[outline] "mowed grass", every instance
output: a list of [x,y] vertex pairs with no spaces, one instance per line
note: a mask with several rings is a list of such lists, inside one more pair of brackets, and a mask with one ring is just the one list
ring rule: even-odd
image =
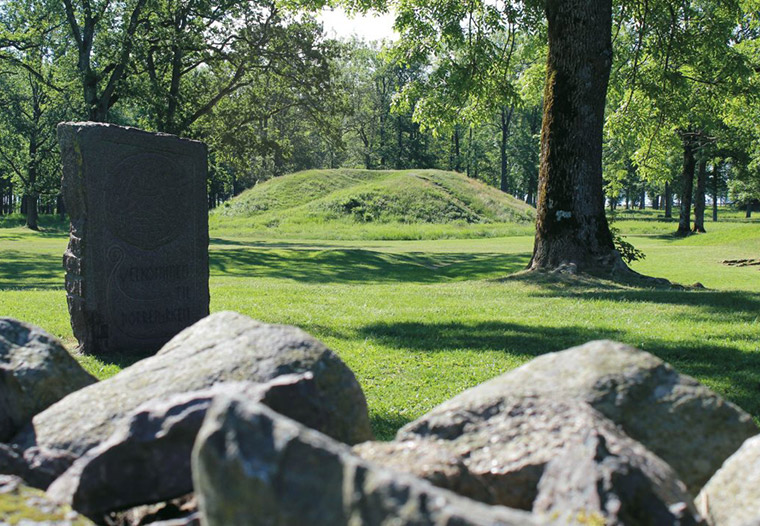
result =
[[[390,438],[400,426],[468,387],[507,371],[536,356],[604,337],[622,341],[656,354],[685,373],[694,376],[756,416],[760,416],[760,267],[733,267],[720,263],[725,259],[760,258],[760,222],[732,217],[730,222],[707,223],[708,233],[682,239],[671,236],[677,225],[659,219],[656,212],[618,214],[615,224],[648,257],[633,267],[640,272],[687,284],[702,283],[707,289],[674,290],[634,288],[601,281],[553,281],[506,277],[524,268],[530,258],[533,230],[505,223],[501,228],[516,235],[477,238],[478,225],[436,225],[443,239],[411,240],[361,240],[277,238],[216,217],[211,229],[211,311],[234,310],[267,322],[297,325],[326,343],[353,369],[367,396],[374,428],[380,438]],[[42,234],[7,224],[0,231],[0,315],[16,317],[39,325],[74,346],[66,310],[61,257],[67,240],[63,224],[49,220]],[[104,379],[132,361],[123,355],[100,359],[78,356],[87,369]],[[404,223],[387,223],[403,237]],[[458,228],[468,232],[457,238]]]
[[210,216],[211,227],[233,237],[242,232],[244,236],[254,235],[280,239],[393,240],[493,237],[529,233],[536,214],[533,208],[493,187],[458,173],[438,170],[385,170],[328,169],[304,171],[275,178],[257,185],[216,209]]

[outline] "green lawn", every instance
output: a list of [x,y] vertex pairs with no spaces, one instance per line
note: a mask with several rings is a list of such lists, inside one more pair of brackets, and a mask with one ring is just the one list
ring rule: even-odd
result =
[[[601,338],[613,338],[650,351],[709,385],[756,416],[760,416],[760,267],[732,267],[721,264],[723,259],[760,258],[760,222],[731,216],[731,222],[707,223],[708,233],[683,239],[672,237],[676,224],[658,219],[656,212],[619,214],[615,223],[628,240],[647,254],[647,258],[633,266],[637,271],[686,284],[702,283],[708,290],[654,290],[626,287],[604,282],[542,282],[526,277],[503,279],[527,265],[532,245],[532,229],[510,225],[424,225],[439,230],[439,239],[397,241],[333,239],[327,226],[300,238],[275,239],[215,217],[211,232],[211,311],[235,310],[264,321],[298,325],[325,342],[353,368],[368,398],[373,424],[380,438],[389,438],[397,428],[462,390],[508,370],[540,354]],[[46,218],[43,233],[32,233],[15,225],[15,220],[0,221],[0,315],[16,317],[41,326],[73,346],[62,285],[61,255],[67,242],[64,225]],[[113,374],[130,361],[118,356],[102,360],[79,356],[87,369],[102,378]],[[476,229],[486,226],[515,234],[503,237],[486,237]],[[399,233],[416,226],[388,224],[376,227]]]

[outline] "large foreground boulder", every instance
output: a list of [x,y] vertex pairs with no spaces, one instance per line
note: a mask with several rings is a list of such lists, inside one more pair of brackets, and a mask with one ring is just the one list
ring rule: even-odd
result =
[[712,526],[741,526],[760,525],[760,434],[746,441],[738,451],[727,460],[704,487],[697,498],[697,504],[700,511]]
[[215,399],[198,437],[193,455],[193,476],[203,524],[213,526],[277,524],[281,526],[402,525],[498,525],[531,526],[540,522],[529,514],[496,506],[488,506],[456,495],[414,477],[375,466],[354,456],[349,448],[272,411],[262,405],[232,397]]
[[690,377],[679,374],[669,365],[652,355],[629,346],[609,341],[594,341],[578,347],[541,356],[514,370],[462,393],[400,430],[396,439],[401,441],[428,436],[434,428],[437,436],[464,434],[467,422],[458,421],[454,416],[485,411],[498,406],[502,399],[526,396],[539,396],[558,399],[576,399],[587,403],[623,429],[627,435],[641,443],[671,465],[692,494],[696,494],[723,462],[748,438],[758,432],[751,416]]
[[0,443],[10,439],[37,414],[69,394],[91,384],[96,383],[96,379],[83,370],[57,339],[38,327],[10,318],[1,317],[0,322]]
[[36,525],[45,526],[91,526],[93,523],[65,506],[61,506],[47,498],[41,491],[25,486],[21,478],[5,475],[0,475],[0,525],[9,525],[32,526]]
[[424,478],[436,485],[483,502],[567,517],[581,516],[596,517],[605,524],[649,524],[635,517],[655,517],[657,524],[699,524],[691,497],[670,466],[619,430],[615,425],[583,401],[572,399],[563,400],[547,397],[531,397],[513,398],[504,396],[426,418],[424,434],[418,427],[417,434],[408,433],[400,440],[388,443],[368,442],[354,446],[353,451],[365,459]]
[[167,400],[151,401],[138,408],[129,419],[123,421],[109,439],[90,450],[49,487],[47,494],[55,500],[69,505],[79,512],[97,521],[109,512],[149,503],[159,503],[183,496],[193,491],[190,461],[193,445],[208,408],[217,395],[238,396],[252,402],[258,402],[309,427],[328,434],[332,431],[324,425],[332,420],[326,408],[330,402],[322,398],[317,390],[311,372],[301,375],[285,375],[263,384],[241,383],[223,383],[206,390],[176,395]]
[[360,442],[371,437],[366,401],[359,385],[350,369],[330,350],[317,340],[295,327],[264,324],[234,312],[224,312],[211,315],[178,334],[155,356],[145,359],[123,370],[113,377],[75,392],[34,417],[33,421],[12,441],[22,449],[37,447],[41,456],[64,455],[79,457],[111,436],[117,428],[138,406],[151,400],[165,399],[173,395],[206,389],[218,383],[231,381],[264,382],[285,374],[312,373],[316,390],[326,405],[329,421],[324,424],[336,439],[350,443]]

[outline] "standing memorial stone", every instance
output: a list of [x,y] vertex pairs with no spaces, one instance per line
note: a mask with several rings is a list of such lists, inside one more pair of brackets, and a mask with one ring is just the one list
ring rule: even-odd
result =
[[199,142],[112,125],[86,122],[58,124],[58,131],[63,167],[63,196],[71,220],[69,244],[63,259],[66,276],[67,301],[74,334],[84,352],[97,354],[116,351],[131,354],[149,354],[156,351],[173,336],[209,313],[208,266],[208,227],[206,185],[207,164],[205,144]]

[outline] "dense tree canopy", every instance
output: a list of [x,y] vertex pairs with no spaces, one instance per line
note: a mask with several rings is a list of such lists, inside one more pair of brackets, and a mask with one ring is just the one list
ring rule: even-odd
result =
[[[0,5],[0,213],[24,209],[30,227],[35,228],[37,203],[50,212],[57,201],[59,172],[53,125],[62,120],[104,120],[199,138],[210,144],[210,207],[268,177],[312,167],[358,166],[375,169],[425,167],[452,169],[483,180],[538,206],[539,218],[534,268],[611,266],[616,258],[602,208],[653,206],[669,217],[677,204],[680,211],[679,232],[703,231],[706,205],[730,201],[751,211],[760,198],[759,6],[755,0],[637,0],[554,2],[363,0],[336,2],[353,9],[394,8],[400,39],[391,44],[328,40],[313,15],[325,2],[314,0],[119,0],[9,0]],[[572,49],[588,58],[576,65],[563,64]],[[577,135],[579,141],[555,148],[551,141]]]

